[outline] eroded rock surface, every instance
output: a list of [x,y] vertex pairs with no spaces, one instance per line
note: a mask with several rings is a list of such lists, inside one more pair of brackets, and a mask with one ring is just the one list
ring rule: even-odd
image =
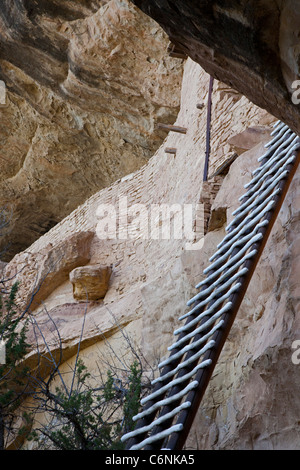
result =
[[100,189],[143,166],[165,138],[165,134],[156,130],[157,121],[174,122],[179,108],[183,61],[169,57],[167,52],[168,38],[158,25],[126,0],[94,1],[28,1],[12,2],[8,0],[2,2],[0,16],[0,78],[6,85],[6,106],[0,107],[0,207],[6,207],[10,222],[9,229],[0,241],[0,248],[8,248],[2,259],[8,260],[15,254],[31,245],[39,236],[47,231]]
[[22,309],[26,309],[30,307],[33,310],[41,305],[44,300],[58,287],[68,279],[70,272],[77,267],[86,265],[90,260],[91,255],[90,253],[91,243],[94,236],[94,232],[89,231],[85,232],[74,233],[60,243],[54,246],[51,243],[39,251],[37,255],[29,250],[16,255],[13,263],[8,263],[4,270],[4,279],[11,279],[11,283],[17,280],[21,280],[18,293],[19,304]]

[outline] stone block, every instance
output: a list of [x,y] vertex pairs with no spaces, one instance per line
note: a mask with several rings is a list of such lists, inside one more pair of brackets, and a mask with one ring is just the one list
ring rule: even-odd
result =
[[96,301],[104,298],[108,290],[112,270],[110,266],[96,265],[88,265],[86,266],[78,267],[70,272],[69,279],[73,286],[73,295],[75,300],[82,301]]

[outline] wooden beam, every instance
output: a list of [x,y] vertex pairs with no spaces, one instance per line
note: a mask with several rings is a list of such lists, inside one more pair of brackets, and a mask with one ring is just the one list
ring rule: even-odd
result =
[[173,51],[175,52],[171,52],[170,51],[169,56],[173,58],[177,58],[185,60],[187,57],[187,55],[181,52],[177,52]]
[[186,59],[188,57],[187,54],[183,51],[177,46],[171,43],[170,43],[167,50],[170,57],[178,58],[182,59]]
[[187,130],[187,128],[162,123],[158,123],[157,126],[159,129],[163,129],[163,130],[176,132],[184,134],[186,134]]
[[175,148],[165,148],[165,153],[172,154],[174,154],[175,155],[177,151],[177,149]]

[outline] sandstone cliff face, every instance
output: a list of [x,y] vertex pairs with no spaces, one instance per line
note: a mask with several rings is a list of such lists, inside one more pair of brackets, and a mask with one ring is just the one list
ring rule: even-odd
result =
[[[145,166],[96,193],[26,250],[16,255],[6,267],[6,276],[16,275],[21,282],[19,303],[29,301],[28,294],[43,280],[42,288],[33,305],[36,321],[46,324],[49,313],[60,329],[65,367],[74,361],[85,309],[87,313],[82,343],[82,356],[92,371],[96,369],[99,353],[106,349],[103,333],[115,349],[122,348],[118,327],[124,328],[152,366],[167,355],[167,348],[173,341],[172,334],[178,325],[178,317],[186,311],[186,302],[195,292],[193,286],[201,280],[202,273],[220,240],[244,189],[270,135],[271,125],[276,119],[221,82],[215,81],[212,110],[210,184],[202,186],[204,164],[207,98],[209,77],[198,64],[189,59],[185,64],[181,96],[181,105],[176,124],[188,128],[185,135],[170,132],[161,146]],[[298,279],[299,171],[296,176],[248,290],[188,439],[187,447],[194,449],[299,449],[299,402],[296,397],[299,386],[299,367],[292,362],[292,342],[300,337]],[[139,223],[147,221],[152,204],[198,204],[212,190],[210,218],[203,245],[190,251],[191,235],[187,233],[180,239],[165,240],[142,236],[134,224],[137,214],[133,211],[129,218],[119,220],[122,229],[118,236],[110,239],[99,238],[99,223],[104,205],[119,210],[120,202],[143,212]],[[86,301],[74,298],[71,271],[80,266],[82,275],[101,266],[108,266],[111,274],[106,286],[107,292],[103,300]],[[223,175],[213,176],[221,164],[230,160],[234,153],[236,158]],[[198,238],[197,220],[193,219],[194,241]],[[177,148],[175,156],[165,153],[165,147]],[[33,368],[35,363],[35,350],[29,356]],[[48,338],[53,352],[59,347]],[[202,103],[205,107],[200,110],[196,105]],[[175,228],[180,222],[174,216]],[[37,306],[42,299],[45,306]]]
[[6,84],[6,105],[0,108],[0,138],[1,142],[0,161],[0,207],[5,206],[11,220],[9,233],[1,238],[0,249],[8,248],[2,259],[9,260],[15,254],[31,245],[34,241],[100,189],[143,166],[161,144],[165,134],[155,131],[156,121],[171,122],[175,120],[179,109],[182,72],[182,62],[167,55],[168,38],[158,25],[126,0],[94,1],[27,1],[13,2],[6,0],[2,2],[0,16],[0,79]]

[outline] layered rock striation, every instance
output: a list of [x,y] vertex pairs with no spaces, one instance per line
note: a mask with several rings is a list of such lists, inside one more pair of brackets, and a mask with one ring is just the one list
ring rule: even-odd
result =
[[157,24],[126,0],[94,1],[23,1],[18,2],[2,1],[0,15],[0,78],[6,86],[5,102],[0,108],[0,207],[5,207],[10,224],[9,229],[0,241],[0,249],[7,248],[2,257],[6,262],[15,254],[29,246],[42,234],[46,232],[97,191],[144,165],[163,141],[165,134],[156,130],[156,122],[174,122],[179,108],[183,61],[169,57],[167,50],[169,41],[166,35]]

